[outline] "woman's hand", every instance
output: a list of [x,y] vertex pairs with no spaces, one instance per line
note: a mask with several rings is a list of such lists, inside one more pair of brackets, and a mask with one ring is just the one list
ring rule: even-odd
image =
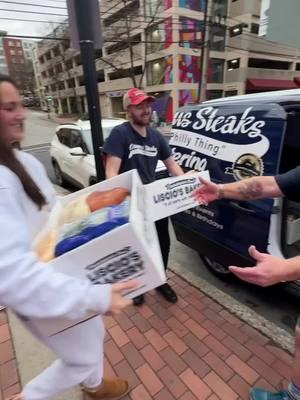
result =
[[130,299],[125,298],[122,294],[128,290],[136,288],[138,285],[138,281],[136,280],[129,280],[129,281],[112,284],[111,295],[111,302],[109,308],[109,309],[106,314],[107,315],[119,314],[124,308],[132,304],[132,300]]
[[209,203],[218,199],[219,199],[220,195],[220,191],[218,185],[210,181],[208,181],[200,177],[199,176],[200,183],[201,181],[201,186],[193,192],[193,196],[195,200],[202,204],[208,205]]

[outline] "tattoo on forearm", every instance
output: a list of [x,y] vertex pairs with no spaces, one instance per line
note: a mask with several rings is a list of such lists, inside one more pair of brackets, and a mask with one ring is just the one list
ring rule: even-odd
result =
[[238,190],[242,198],[246,200],[253,200],[259,198],[262,194],[262,187],[261,183],[254,180],[250,180],[249,182],[245,181],[242,181],[238,187]]

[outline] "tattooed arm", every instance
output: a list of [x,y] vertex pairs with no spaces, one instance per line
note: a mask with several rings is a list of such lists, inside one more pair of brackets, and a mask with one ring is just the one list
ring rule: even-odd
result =
[[228,184],[222,185],[217,185],[219,190],[219,198],[228,198],[240,200],[254,200],[263,198],[282,197],[283,195],[274,177],[266,176],[256,177]]

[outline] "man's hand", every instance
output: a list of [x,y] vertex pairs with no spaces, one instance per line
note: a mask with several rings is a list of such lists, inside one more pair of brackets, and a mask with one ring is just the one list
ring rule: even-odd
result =
[[250,246],[249,251],[250,256],[256,261],[256,267],[251,267],[243,268],[234,266],[230,266],[229,270],[241,279],[241,280],[264,287],[269,286],[288,280],[288,272],[286,264],[286,260],[278,258],[268,254],[259,252],[254,246]]
[[106,314],[106,315],[110,315],[119,314],[122,310],[124,308],[132,304],[132,300],[124,298],[122,294],[124,292],[128,290],[136,288],[138,285],[138,281],[136,280],[131,280],[129,281],[112,284],[111,295],[111,302],[109,308],[109,309]]
[[218,185],[212,182],[206,180],[201,177],[199,177],[200,183],[201,181],[201,186],[193,192],[193,196],[195,200],[199,202],[200,204],[204,204],[206,205],[213,201],[217,200],[218,199],[220,194]]

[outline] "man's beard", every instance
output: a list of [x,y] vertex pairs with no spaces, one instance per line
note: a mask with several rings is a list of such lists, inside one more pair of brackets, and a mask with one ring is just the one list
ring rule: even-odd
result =
[[130,117],[132,118],[132,122],[136,125],[142,127],[149,126],[151,117],[149,115],[147,123],[143,118],[139,118],[133,115]]

